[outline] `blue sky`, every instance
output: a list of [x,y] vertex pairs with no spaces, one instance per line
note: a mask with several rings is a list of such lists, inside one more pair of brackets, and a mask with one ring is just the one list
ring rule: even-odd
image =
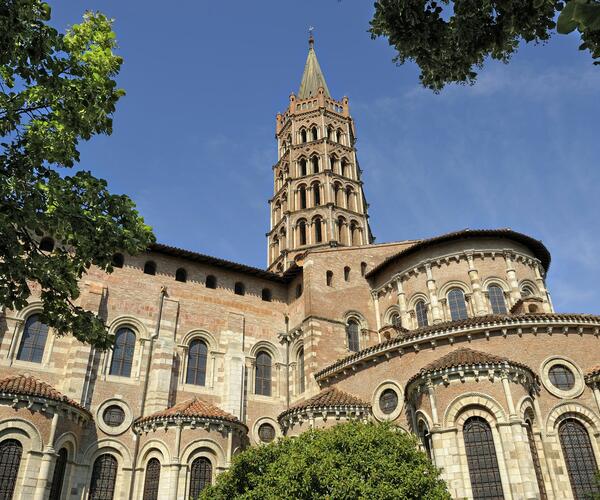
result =
[[297,91],[307,51],[307,27],[314,26],[318,57],[333,97],[348,96],[357,128],[358,149],[373,230],[378,242],[428,237],[457,229],[510,227],[542,240],[553,254],[548,283],[557,311],[600,313],[600,205],[598,189],[600,182],[600,67],[594,67],[589,54],[577,51],[578,37],[555,36],[547,45],[523,47],[508,65],[488,63],[475,87],[451,86],[438,95],[419,87],[415,65],[396,66],[391,62],[394,53],[383,38],[372,42],[367,31],[373,8],[371,1],[304,0],[301,4],[278,0],[219,2],[181,0],[174,3],[88,0],[84,2],[52,2],[54,23],[62,28],[80,21],[83,9],[100,10],[113,18],[124,65],[117,82],[128,93],[118,104],[112,137],[97,137],[82,146],[82,166],[107,179],[112,191],[130,195],[161,242],[260,267],[266,266],[267,199],[272,195],[272,164],[276,162],[275,114],[286,108],[290,91]]

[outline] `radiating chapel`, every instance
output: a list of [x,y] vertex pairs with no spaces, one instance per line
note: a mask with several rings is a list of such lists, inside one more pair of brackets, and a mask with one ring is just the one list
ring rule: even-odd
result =
[[[4,310],[0,316],[0,499],[44,500],[185,499],[195,496],[231,465],[232,457],[245,448],[351,420],[391,421],[405,432],[414,433],[457,499],[583,499],[599,488],[593,480],[600,460],[600,316],[555,312],[546,282],[551,256],[541,241],[509,229],[464,230],[423,239],[376,244],[372,234],[348,97],[334,99],[326,83],[311,40],[300,89],[290,95],[288,108],[276,116],[277,161],[274,166],[265,270],[157,243],[141,256],[115,254],[112,275],[93,268],[81,281],[80,305],[101,315],[115,337],[114,348],[103,353],[70,337],[58,337],[40,319],[41,304],[35,297],[23,310]],[[41,244],[48,253],[61,243],[46,237]]]

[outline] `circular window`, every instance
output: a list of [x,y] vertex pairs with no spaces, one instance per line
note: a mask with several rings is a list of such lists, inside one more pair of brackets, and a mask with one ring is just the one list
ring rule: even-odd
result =
[[275,438],[276,433],[275,429],[270,423],[264,423],[260,425],[258,431],[258,435],[261,441],[265,443],[271,443]]
[[575,377],[572,371],[566,366],[562,364],[557,364],[552,366],[549,370],[548,374],[550,382],[557,388],[560,390],[567,391],[571,390],[575,384]]
[[380,396],[379,401],[379,406],[381,411],[386,415],[391,414],[397,408],[398,404],[398,395],[393,389],[389,388],[383,391]]
[[122,425],[125,420],[125,413],[123,409],[119,406],[115,405],[110,405],[104,410],[103,415],[103,419],[104,423],[110,427],[118,427]]

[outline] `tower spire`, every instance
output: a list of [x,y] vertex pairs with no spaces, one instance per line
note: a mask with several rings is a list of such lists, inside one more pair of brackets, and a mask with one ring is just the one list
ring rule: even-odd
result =
[[298,99],[305,99],[314,96],[316,96],[320,87],[324,89],[325,96],[331,97],[323,74],[316,56],[314,48],[314,38],[313,33],[314,29],[311,25],[309,29],[309,50],[298,94]]

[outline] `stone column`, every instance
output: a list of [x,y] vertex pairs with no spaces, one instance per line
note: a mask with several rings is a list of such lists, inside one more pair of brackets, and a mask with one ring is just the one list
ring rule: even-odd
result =
[[407,310],[406,297],[402,284],[402,280],[399,275],[396,279],[397,295],[398,305],[401,317],[402,326],[405,328],[409,328],[409,325],[412,326],[410,322],[410,315]]
[[467,260],[469,269],[468,271],[471,287],[473,291],[473,307],[475,315],[482,316],[487,314],[488,312],[482,292],[481,282],[477,270],[474,265],[474,257],[472,252],[465,253]]
[[516,276],[516,272],[513,266],[511,253],[507,251],[504,254],[506,266],[506,274],[510,290],[511,301],[513,304],[522,297],[519,288],[518,280]]
[[175,446],[175,452],[171,466],[171,477],[170,500],[177,500],[178,496],[179,476],[180,469],[181,465],[180,460],[181,435],[182,429],[182,425],[177,425],[176,429]]
[[431,408],[432,422],[434,428],[439,428],[440,424],[437,409],[434,386],[431,380],[432,379],[428,379],[426,383],[427,391]]
[[432,274],[431,265],[426,262],[425,267],[427,278],[427,286],[429,295],[429,299],[431,307],[431,311],[432,319],[433,324],[439,323],[443,321],[443,316],[437,294],[437,289],[435,280]]
[[34,496],[34,500],[44,500],[47,496],[48,491],[51,486],[51,473],[56,460],[56,453],[54,447],[54,441],[59,418],[59,409],[55,407],[52,419],[50,433],[48,440],[48,443],[44,450],[35,491]]
[[535,276],[536,276],[535,280],[543,302],[543,306],[544,312],[552,312],[552,309],[547,290],[545,285],[545,281],[543,277],[543,271],[539,262],[535,262],[534,265]]
[[376,318],[376,325],[378,333],[381,328],[381,322],[379,306],[379,298],[378,300],[379,295],[377,291],[371,293],[372,298],[374,303],[375,314]]

